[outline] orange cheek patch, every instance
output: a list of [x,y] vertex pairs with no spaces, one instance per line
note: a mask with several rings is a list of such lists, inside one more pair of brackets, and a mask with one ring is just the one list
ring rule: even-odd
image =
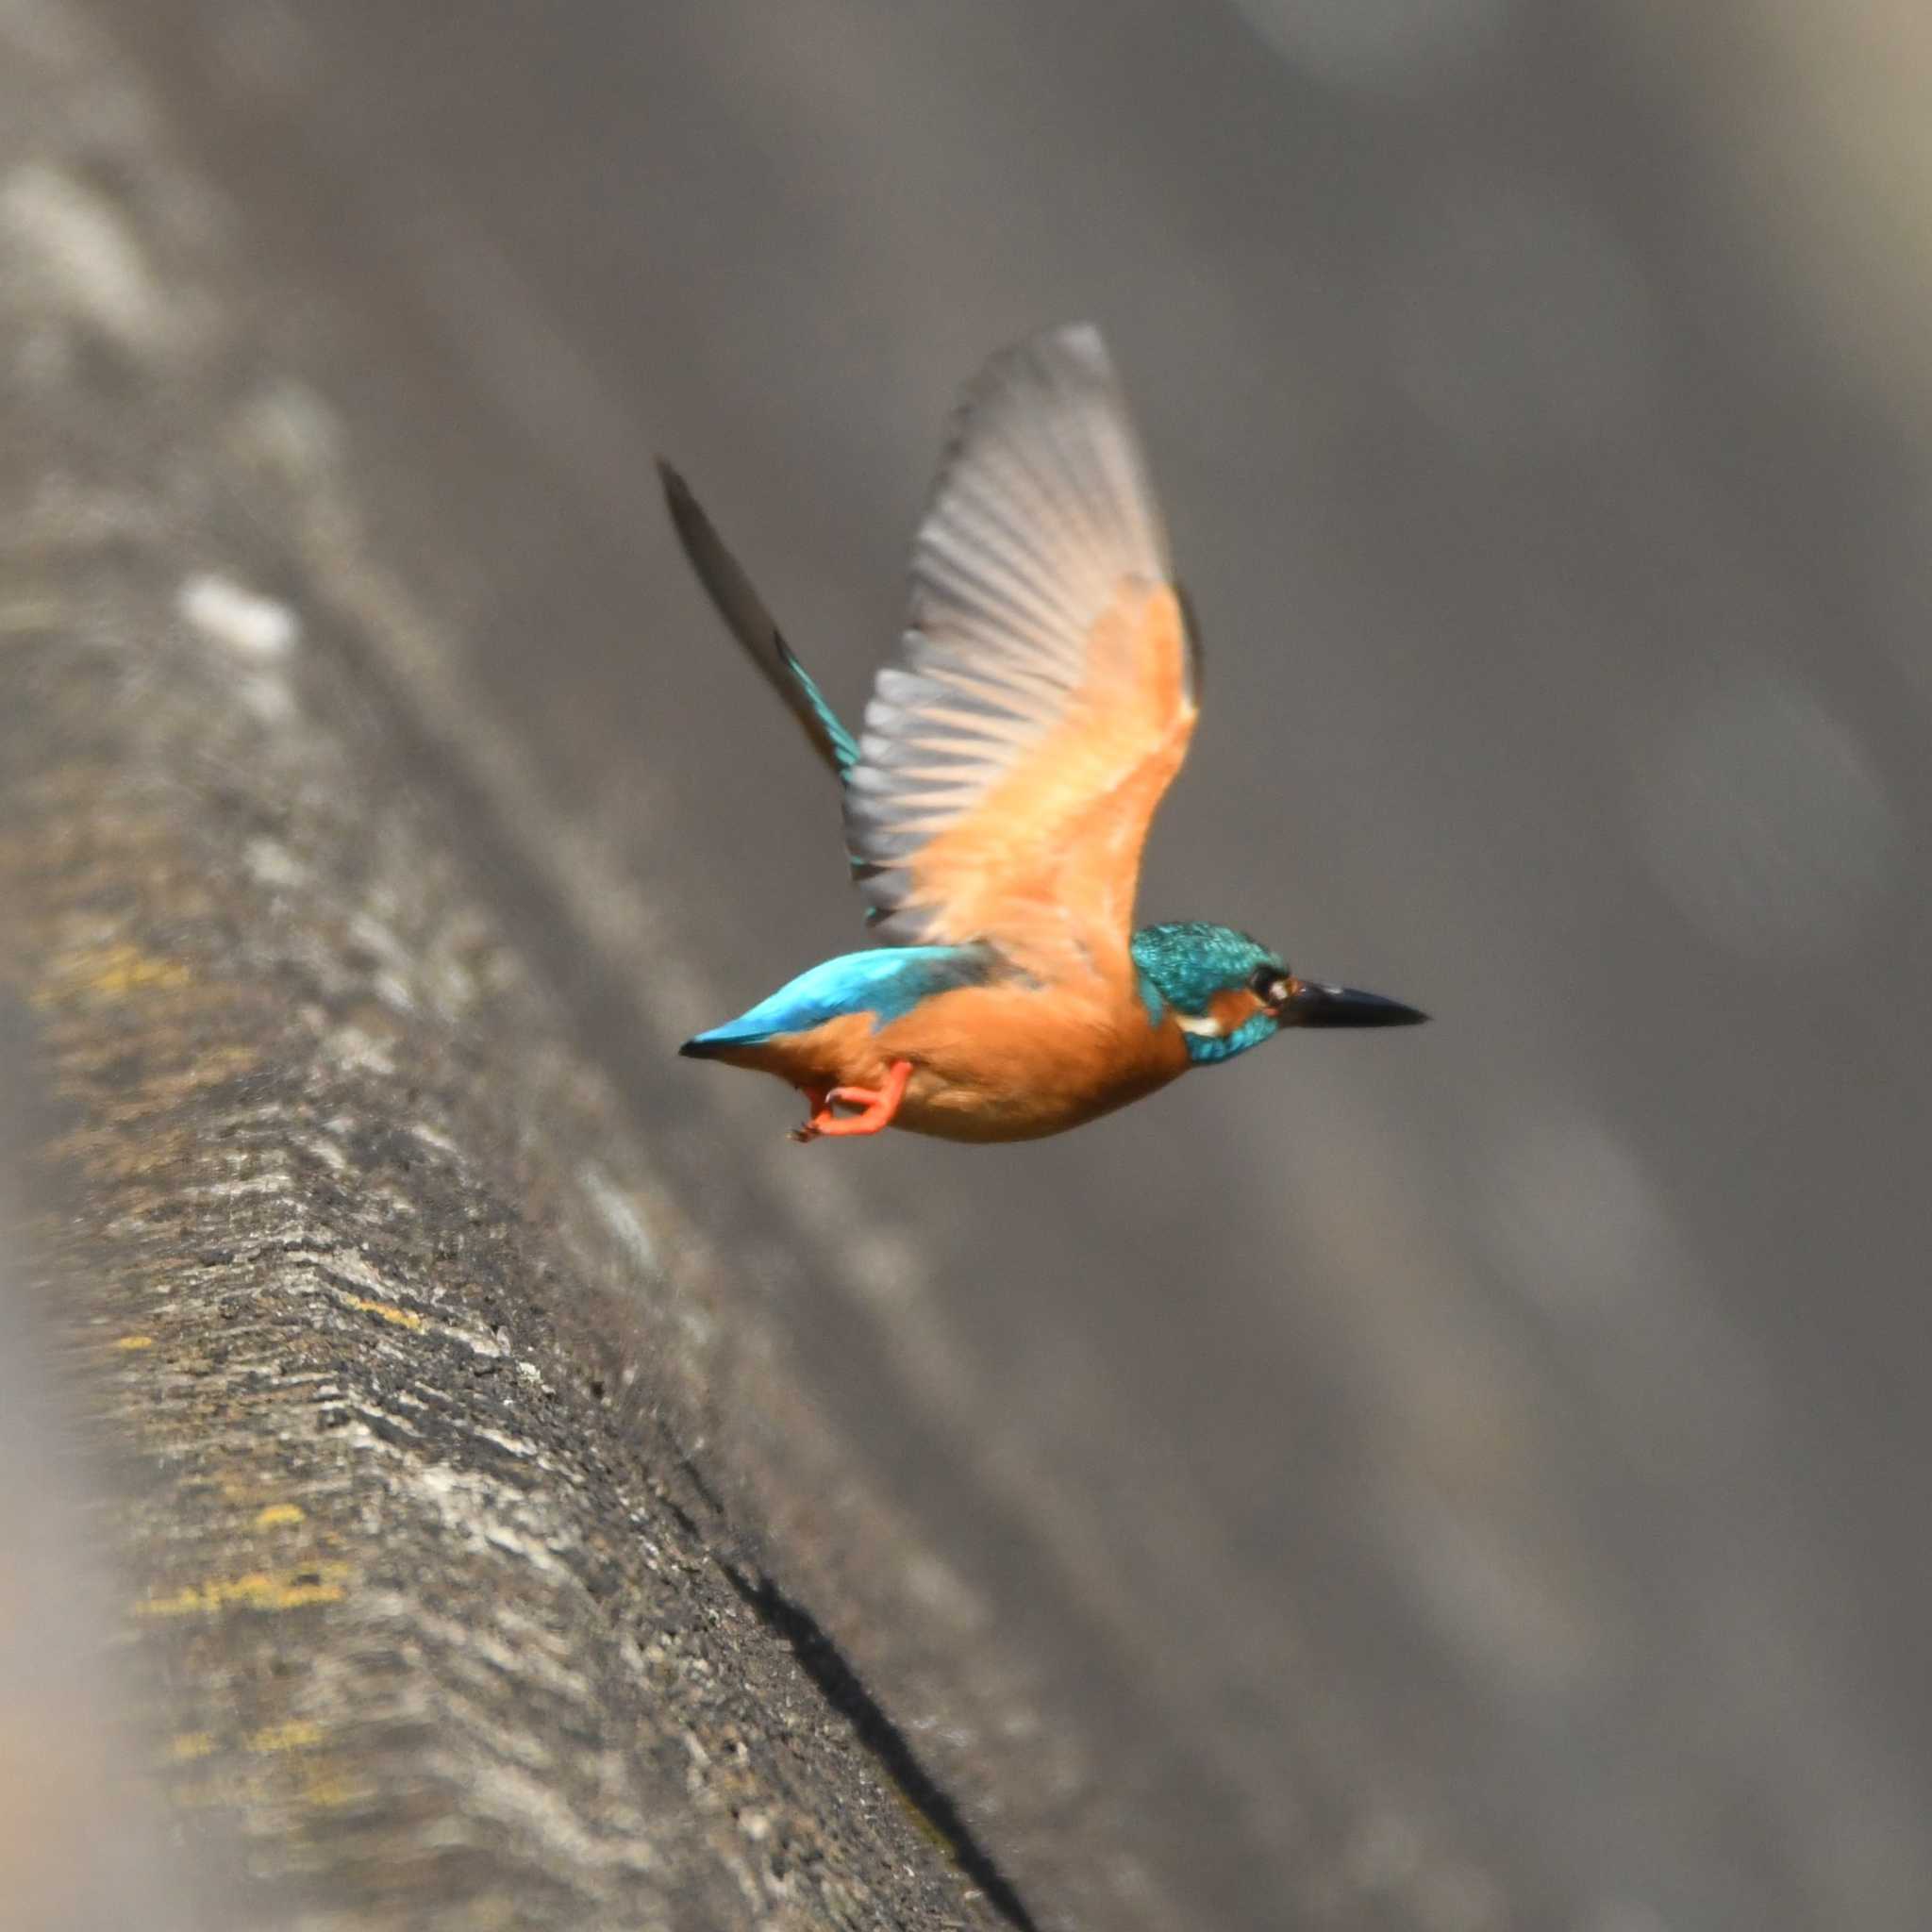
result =
[[1223,1038],[1229,1037],[1263,1009],[1264,1002],[1248,989],[1240,989],[1217,993],[1209,1000],[1208,1011]]

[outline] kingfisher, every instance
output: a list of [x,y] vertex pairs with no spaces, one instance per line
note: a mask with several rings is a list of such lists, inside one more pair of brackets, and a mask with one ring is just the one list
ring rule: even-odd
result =
[[1280,954],[1228,926],[1193,921],[1133,926],[1141,851],[1153,814],[1183,761],[1196,722],[1200,652],[1123,389],[1099,330],[1078,324],[1039,334],[993,357],[965,391],[912,558],[908,621],[892,659],[878,672],[858,737],[842,724],[680,475],[659,463],[671,518],[691,564],[719,613],[841,785],[847,857],[877,944],[814,966],[742,1014],[683,1043],[682,1054],[774,1074],[804,1094],[808,1113],[794,1141],[874,1135],[890,1126],[964,1142],[1032,1140],[1079,1125],[1161,1088],[1192,1068],[1223,1064],[1289,1028],[1407,1025],[1427,1016],[1391,998],[1298,976]]

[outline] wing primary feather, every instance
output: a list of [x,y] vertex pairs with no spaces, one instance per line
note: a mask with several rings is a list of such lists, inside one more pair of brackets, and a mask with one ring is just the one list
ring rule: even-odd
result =
[[678,472],[660,458],[658,466],[672,523],[692,569],[723,620],[762,675],[799,722],[814,749],[841,780],[859,758],[858,745],[788,645],[762,599]]
[[994,937],[1051,950],[1077,924],[1075,950],[1122,961],[1144,824],[1183,756],[1192,723],[1199,644],[1191,621],[1174,621],[1167,537],[1120,383],[1098,330],[1081,324],[1038,336],[994,357],[965,390],[914,551],[908,617],[896,662],[882,671],[866,711],[845,795],[848,845],[879,937],[893,944]]

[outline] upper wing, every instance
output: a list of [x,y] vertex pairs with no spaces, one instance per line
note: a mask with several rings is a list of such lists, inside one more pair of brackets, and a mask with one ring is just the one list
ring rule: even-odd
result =
[[880,671],[846,790],[847,840],[884,938],[896,943],[991,941],[1021,962],[1063,971],[1072,954],[1109,975],[1131,974],[1127,947],[1142,843],[1154,810],[1183,758],[1197,711],[1186,618],[1171,576],[1165,535],[1119,383],[1098,331],[1075,325],[1038,337],[995,358],[969,389],[914,555],[909,620],[897,662]]

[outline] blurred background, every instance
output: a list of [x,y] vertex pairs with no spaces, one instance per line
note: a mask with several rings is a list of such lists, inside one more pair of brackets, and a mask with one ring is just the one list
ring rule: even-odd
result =
[[[693,1220],[791,1327],[798,1368],[928,1553],[930,1620],[868,1610],[872,1550],[818,1497],[817,1601],[1048,1924],[1576,1928],[1918,1928],[1932,1911],[1925,1279],[1932,697],[1932,13],[1901,0],[1824,9],[1798,0],[1240,0],[524,7],[98,0],[219,170],[264,276],[309,292],[284,335],[354,433],[391,556],[443,617],[451,652],[424,669],[425,753],[569,853],[541,905],[502,889],[680,1180]],[[999,344],[1072,318],[1102,325],[1128,382],[1208,649],[1204,723],[1150,848],[1141,916],[1232,921],[1311,971],[1416,1002],[1437,1017],[1422,1033],[1292,1039],[1058,1142],[981,1151],[914,1141],[796,1150],[777,1088],[668,1058],[669,1045],[860,939],[830,787],[705,608],[661,519],[651,458],[677,459],[848,718],[896,632],[906,556],[957,387]]]

